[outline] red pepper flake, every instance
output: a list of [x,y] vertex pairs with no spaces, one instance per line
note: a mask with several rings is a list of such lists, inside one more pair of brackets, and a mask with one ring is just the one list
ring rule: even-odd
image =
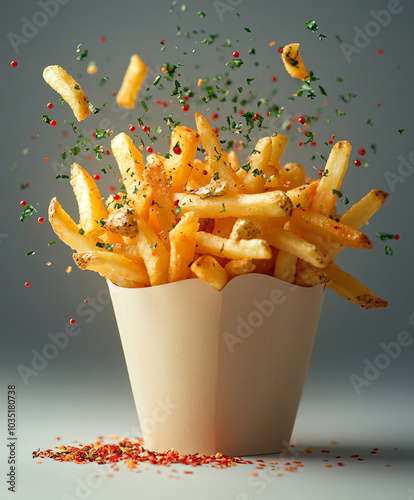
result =
[[380,103],[379,103],[377,104],[377,108],[379,108],[383,105]]
[[361,166],[361,161],[357,159],[354,161],[354,165],[357,166]]
[[57,125],[57,121],[56,120],[52,120],[50,123],[51,126],[53,127]]
[[302,124],[304,124],[306,121],[305,117],[301,116],[298,117],[298,122]]
[[11,63],[11,65],[13,68],[17,67],[18,64],[16,60],[15,62],[14,59]]
[[334,144],[333,143],[333,141],[331,140],[327,143],[330,145]]
[[240,54],[239,53],[238,51],[234,51],[233,54],[233,56],[234,58],[238,58]]
[[378,448],[374,448],[371,450],[375,451],[378,451]]
[[312,147],[315,147],[316,146],[316,142],[314,141],[312,141],[311,144]]
[[360,156],[364,156],[366,154],[366,150],[361,148],[358,153],[359,153]]
[[24,200],[23,199],[20,203],[21,206],[26,206],[27,202]]
[[44,222],[44,218],[43,217],[39,217],[38,219],[38,223],[40,223],[40,224]]
[[277,81],[277,77],[275,76],[272,77],[272,82],[276,82]]
[[144,133],[148,132],[149,128],[147,126],[143,126],[145,127],[142,127],[142,129]]
[[191,97],[187,94],[184,95],[184,100],[189,100],[190,98]]
[[100,36],[99,38],[99,42],[101,43],[105,43],[106,39],[104,36]]
[[290,124],[285,128],[288,130],[292,129],[291,128],[291,125]]
[[174,202],[174,206],[178,207],[179,205],[179,200],[175,200]]
[[302,141],[298,143],[298,146],[303,146],[303,142]]
[[401,237],[397,234],[395,234],[394,237],[395,240],[399,240],[400,238]]
[[47,156],[45,159],[45,162],[49,162],[49,158]]
[[377,52],[378,55],[383,55],[384,54],[384,50],[380,49],[378,49]]
[[296,121],[293,119],[291,121],[292,124],[295,124]]
[[377,451],[372,451],[369,453],[373,454],[377,454]]
[[351,458],[355,458],[360,456],[357,454],[353,454],[355,455],[351,455]]
[[344,466],[344,464],[339,462],[336,464],[339,466]]
[[35,136],[31,135],[33,136],[30,136],[31,141],[32,140],[35,140]]
[[149,145],[146,149],[148,153],[152,153],[153,152],[153,148],[150,146]]
[[94,177],[95,180],[99,180],[100,179],[100,175],[99,174],[95,174]]
[[242,111],[241,109],[239,112],[239,115],[243,115],[244,113],[243,109]]
[[219,118],[219,115],[216,113],[211,116],[211,120],[214,121]]
[[364,459],[360,458],[356,459],[359,461],[364,461]]
[[[330,453],[330,450],[321,450],[322,453]],[[339,226],[334,226],[336,228]]]
[[208,173],[208,171],[207,170],[203,170],[202,173],[203,175],[207,175]]
[[105,153],[106,155],[110,155],[110,151],[108,150],[106,150]]
[[189,111],[190,107],[187,105],[182,105],[181,109],[183,109],[181,110],[185,112]]
[[92,161],[93,159],[94,158],[90,155],[88,155],[88,161]]
[[113,186],[111,186],[108,188],[109,192],[115,192],[116,190],[117,189]]
[[136,128],[136,127],[131,124],[129,125],[129,129],[131,132],[135,132]]
[[116,194],[113,196],[114,201],[115,200],[119,200],[120,199],[120,195]]
[[254,120],[258,120],[261,116],[259,113],[255,113],[254,116]]
[[26,282],[25,285],[25,287],[30,287],[31,286],[30,282]]
[[283,53],[283,47],[279,47],[278,51],[279,53]]
[[178,155],[182,154],[181,153],[181,148],[177,146],[173,148],[173,152]]
[[71,325],[74,325],[76,322],[76,320],[72,318],[73,319],[69,319],[71,320],[69,321]]

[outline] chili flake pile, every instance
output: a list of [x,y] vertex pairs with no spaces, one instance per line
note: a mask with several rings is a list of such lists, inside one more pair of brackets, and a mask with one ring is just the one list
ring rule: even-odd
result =
[[220,469],[242,464],[253,464],[253,461],[245,460],[240,457],[225,456],[220,453],[211,456],[195,454],[186,454],[182,455],[172,449],[167,450],[163,453],[146,450],[143,444],[143,440],[138,438],[136,442],[132,442],[128,440],[122,440],[117,444],[103,444],[99,441],[94,444],[74,446],[64,446],[56,447],[57,452],[50,449],[42,451],[39,450],[32,453],[33,458],[50,458],[59,462],[71,462],[79,464],[84,464],[94,462],[100,464],[107,464],[116,463],[122,461],[130,468],[134,468],[140,463],[154,464],[160,466],[169,466],[173,464],[181,464],[195,466],[208,464]]

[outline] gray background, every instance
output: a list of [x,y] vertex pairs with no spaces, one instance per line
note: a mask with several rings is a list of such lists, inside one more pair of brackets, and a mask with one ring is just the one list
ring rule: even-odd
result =
[[[402,330],[413,336],[412,253],[413,235],[411,227],[413,176],[408,175],[391,187],[387,182],[387,171],[397,175],[401,157],[413,159],[412,124],[413,101],[411,64],[413,5],[407,0],[400,2],[402,12],[392,15],[388,25],[374,30],[372,13],[388,8],[387,2],[259,1],[188,2],[187,12],[180,13],[180,1],[169,14],[170,2],[88,1],[71,0],[64,5],[15,52],[6,35],[11,32],[21,35],[25,17],[31,21],[42,10],[37,2],[25,0],[4,6],[1,18],[2,116],[2,212],[0,232],[1,278],[1,398],[2,460],[5,454],[5,385],[18,385],[18,498],[92,498],[112,498],[114,494],[137,498],[240,498],[399,498],[414,498],[412,467],[413,430],[412,345],[403,348],[400,356],[357,394],[349,379],[352,374],[363,377],[364,360],[372,361],[383,351],[380,344],[395,341]],[[165,61],[185,64],[180,82],[196,82],[198,78],[223,73],[234,49],[238,50],[246,64],[230,75],[246,89],[245,78],[258,76],[251,87],[267,98],[273,88],[279,89],[271,102],[285,107],[283,118],[323,110],[322,119],[313,126],[319,153],[328,153],[323,143],[333,134],[353,144],[352,162],[360,148],[367,149],[368,168],[350,166],[342,189],[352,203],[374,187],[390,191],[391,197],[366,231],[375,244],[371,251],[346,250],[337,262],[391,303],[386,310],[365,311],[327,291],[308,377],[292,439],[306,467],[278,478],[261,473],[263,484],[248,482],[254,465],[224,471],[197,468],[193,476],[184,476],[180,467],[181,481],[168,479],[166,469],[159,475],[152,469],[137,475],[123,469],[86,493],[75,490],[96,468],[53,463],[35,464],[30,455],[34,449],[52,447],[58,435],[64,443],[93,441],[97,435],[137,435],[138,424],[111,305],[106,303],[105,282],[97,275],[73,269],[69,276],[64,270],[72,263],[71,250],[64,245],[46,246],[55,236],[48,223],[37,224],[38,215],[46,218],[48,202],[55,194],[68,212],[76,219],[76,205],[68,181],[56,181],[52,161],[59,162],[62,151],[74,145],[74,134],[62,120],[73,120],[69,107],[59,105],[58,96],[42,81],[42,69],[49,64],[60,64],[77,78],[96,107],[108,101],[106,113],[94,116],[80,124],[83,131],[109,126],[117,132],[126,131],[143,109],[127,112],[112,105],[131,53],[137,52],[150,67],[149,84]],[[325,106],[319,91],[314,102],[304,97],[291,102],[286,99],[300,87],[299,81],[291,79],[284,70],[276,48],[292,41],[300,42],[306,66],[314,71],[328,94],[329,106]],[[18,365],[30,366],[33,348],[40,352],[49,341],[47,334],[61,332],[73,316],[82,332],[25,385],[17,370]],[[315,149],[298,147],[299,135],[294,128],[284,159],[304,164],[314,179],[313,165],[322,168],[322,159],[309,160]],[[379,31],[347,62],[335,35],[354,46],[355,29]],[[324,469],[320,450],[331,446],[347,466]],[[193,106],[187,116],[170,106],[187,125],[194,126],[193,111],[198,110],[210,117],[216,110],[216,101],[209,106]],[[385,243],[376,238],[375,232],[398,233],[401,240],[390,242],[395,256],[385,256]],[[20,223],[21,198],[37,207],[38,214]],[[110,156],[99,164],[82,156],[78,160],[94,174],[114,160]],[[321,41],[304,26],[312,18],[327,37]],[[154,105],[149,124],[163,126],[163,109]],[[79,43],[90,50],[88,60],[78,63],[75,50]],[[41,122],[41,114],[49,114],[59,122],[55,129]],[[176,38],[177,25],[183,32],[204,29],[207,33]],[[85,72],[89,60],[97,61],[99,73],[91,76]],[[114,180],[109,172],[99,184],[104,194]],[[200,41],[213,32],[221,35],[210,47]],[[2,461],[1,498],[7,494],[5,478],[6,463]],[[337,98],[350,92],[358,95],[347,105]],[[100,89],[94,79],[109,76],[109,81]],[[221,48],[227,36],[234,42],[232,48]],[[356,462],[348,457],[357,452],[365,461]],[[154,98],[167,99],[168,94],[153,92]],[[90,310],[95,298],[98,310],[80,315]],[[50,100],[56,106],[50,112],[45,106]],[[166,50],[161,52],[160,40],[166,39]],[[336,108],[346,112],[346,116],[335,116]],[[303,452],[307,447],[315,448],[312,456]],[[29,182],[30,188],[20,191],[20,184]],[[9,66],[14,58],[19,62],[17,69]],[[208,15],[203,19],[196,15],[199,9]],[[377,455],[369,454],[373,446],[380,449]],[[219,114],[223,119],[229,109],[222,108]],[[253,45],[257,56],[246,54]],[[106,44],[99,44],[99,36],[106,36]],[[60,136],[62,129],[69,132],[67,139]],[[111,125],[100,122],[105,115]],[[31,248],[37,254],[25,256]],[[329,113],[333,123],[325,123]],[[369,145],[377,145],[376,155]],[[41,135],[33,142],[30,135]],[[87,297],[89,306],[81,306]]]

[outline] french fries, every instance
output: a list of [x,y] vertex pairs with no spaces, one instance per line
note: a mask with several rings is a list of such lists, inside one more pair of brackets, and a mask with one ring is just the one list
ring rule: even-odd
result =
[[200,225],[197,216],[193,213],[189,212],[183,216],[177,225],[169,232],[170,250],[170,256],[168,276],[168,281],[173,282],[190,278],[190,271],[189,266],[194,261],[196,245],[196,235]]
[[116,101],[119,105],[130,109],[134,109],[134,104],[139,90],[147,74],[147,67],[137,54],[131,56],[130,62],[125,74],[121,87],[116,97]]
[[178,205],[182,214],[193,210],[199,217],[218,218],[235,217],[256,216],[279,217],[290,217],[292,210],[292,204],[288,196],[284,193],[280,191],[270,191],[265,193],[253,194],[227,194],[222,196],[203,198],[194,194],[176,194],[174,198]]
[[205,255],[198,258],[191,266],[191,270],[196,276],[204,281],[214,288],[219,291],[223,289],[226,284],[228,280],[227,274],[225,270],[217,261],[215,258],[209,255]]
[[55,91],[59,93],[64,100],[69,104],[77,120],[80,121],[88,117],[90,113],[89,104],[89,100],[78,83],[61,67],[57,65],[45,67],[43,74],[43,78]]
[[74,162],[71,167],[71,184],[78,203],[79,213],[80,218],[79,225],[85,233],[97,236],[104,233],[105,221],[107,217],[107,212],[99,192],[97,185],[93,179],[81,166]]
[[149,285],[149,279],[145,267],[141,261],[131,260],[121,255],[103,251],[88,251],[90,252],[76,253],[72,256],[77,266],[81,269],[88,269],[96,271],[104,277],[110,277],[115,275],[130,281],[144,285]]
[[[71,182],[79,208],[79,224],[75,223],[54,197],[49,206],[49,219],[56,234],[75,251],[74,260],[80,268],[97,272],[120,287],[133,288],[156,286],[196,277],[220,291],[230,280],[247,273],[265,273],[292,284],[307,287],[326,285],[340,295],[365,308],[387,307],[387,303],[333,263],[335,257],[346,247],[371,248],[373,243],[359,230],[382,206],[389,194],[374,189],[342,215],[337,215],[336,202],[352,148],[347,141],[339,141],[332,147],[322,179],[308,182],[302,165],[289,162],[282,167],[281,159],[287,143],[286,136],[263,137],[257,143],[248,163],[242,169],[234,151],[228,153],[221,150],[219,139],[204,116],[195,113],[197,131],[185,126],[177,126],[171,135],[169,155],[153,154],[144,158],[129,135],[121,133],[112,138],[111,145],[125,189],[109,197],[104,204],[96,184],[90,174],[76,162],[71,165]],[[298,44],[292,44],[284,51],[284,59],[296,77],[307,78],[298,50]],[[144,78],[142,69],[132,84],[127,77],[124,105],[133,106],[139,78]],[[207,155],[203,160],[194,158],[201,141]]]
[[309,79],[309,74],[303,62],[299,49],[299,43],[292,43],[287,45],[283,48],[282,57],[283,62],[287,71],[291,77],[298,78],[302,80]]

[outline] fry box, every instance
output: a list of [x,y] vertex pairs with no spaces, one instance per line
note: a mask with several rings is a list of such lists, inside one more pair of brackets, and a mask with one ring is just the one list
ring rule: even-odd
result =
[[324,284],[309,289],[291,285],[270,276],[257,274],[247,274],[232,279],[220,293],[199,279],[193,279],[154,287],[135,289],[120,288],[108,282],[140,423],[146,447],[151,450],[161,452],[172,448],[183,454],[197,453],[211,455],[217,452],[233,456],[274,453],[287,450],[310,359],[324,294]]

